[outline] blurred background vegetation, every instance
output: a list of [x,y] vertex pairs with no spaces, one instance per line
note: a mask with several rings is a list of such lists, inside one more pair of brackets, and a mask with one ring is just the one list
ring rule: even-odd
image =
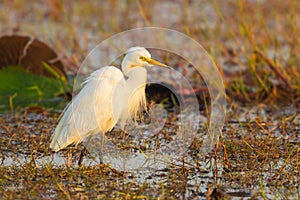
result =
[[151,1],[142,0],[138,1],[129,0],[125,1],[118,0],[106,1],[72,1],[68,0],[28,1],[7,1],[1,1],[0,14],[0,31],[1,35],[13,34],[28,35],[44,42],[54,49],[63,63],[67,72],[74,74],[91,49],[106,38],[122,31],[134,28],[149,26],[168,28],[182,32],[199,42],[209,53],[217,64],[224,80],[229,102],[247,104],[256,104],[264,102],[286,104],[298,104],[300,91],[300,68],[299,64],[300,46],[300,33],[298,29],[300,25],[300,3],[296,0],[281,1],[277,0],[270,1],[258,0],[222,1],[221,0],[205,1],[182,0],[162,1],[155,0]]

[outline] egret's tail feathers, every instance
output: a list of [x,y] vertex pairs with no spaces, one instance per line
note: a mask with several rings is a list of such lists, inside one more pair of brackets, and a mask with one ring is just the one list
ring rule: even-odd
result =
[[[71,133],[68,127],[64,127],[62,130],[58,124],[58,126],[55,130],[53,135],[51,139],[50,148],[54,151],[56,152],[62,149],[63,149],[69,145],[76,142],[74,139],[74,132],[73,134],[69,134]],[[77,138],[79,138],[78,136]]]
[[75,143],[71,141],[65,142],[58,140],[52,140],[50,146],[51,149],[56,152],[62,149],[63,149],[69,145],[73,143]]
[[54,151],[56,152],[67,147],[68,146],[72,144],[74,144],[76,145],[82,141],[87,137],[90,135],[91,135],[96,131],[91,131],[87,132],[83,135],[78,133],[78,131],[73,129],[68,126],[62,127],[60,127],[60,123],[55,130],[53,135],[51,139],[50,148]]
[[52,150],[53,151],[57,152],[58,151],[64,148],[65,147],[59,146],[61,145],[57,142],[59,141],[52,141],[50,145],[50,147]]

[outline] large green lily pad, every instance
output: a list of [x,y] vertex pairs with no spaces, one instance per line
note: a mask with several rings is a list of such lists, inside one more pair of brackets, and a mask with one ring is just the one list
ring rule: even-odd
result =
[[41,75],[32,73],[28,71],[23,67],[17,66],[9,66],[5,68],[0,70],[0,110],[6,110],[10,109],[12,110],[18,107],[36,106],[40,106],[54,108],[62,108],[66,103],[64,95],[71,90],[68,83],[65,79],[48,77]]

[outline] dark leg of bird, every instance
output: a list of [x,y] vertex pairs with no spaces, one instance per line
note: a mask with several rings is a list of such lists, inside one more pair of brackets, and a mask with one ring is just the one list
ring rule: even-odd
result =
[[100,164],[103,164],[102,159],[102,153],[101,151],[99,156]]
[[100,146],[101,144],[101,149],[98,156],[99,156],[100,165],[101,164],[103,164],[102,159],[102,152],[104,140],[105,135],[103,134],[101,139],[101,143]]
[[87,141],[85,145],[84,146],[83,150],[81,152],[78,162],[78,166],[81,166],[83,159],[83,158],[85,155],[87,151],[87,146],[88,146],[90,141],[92,137],[93,136],[90,136]]
[[86,151],[86,147],[84,146],[83,150],[81,152],[78,162],[78,166],[81,166],[82,160],[83,162],[83,158],[84,156]]

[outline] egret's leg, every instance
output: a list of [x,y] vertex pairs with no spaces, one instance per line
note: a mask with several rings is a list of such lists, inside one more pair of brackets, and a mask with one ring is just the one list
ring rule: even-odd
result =
[[91,141],[92,136],[89,136],[87,141],[86,144],[81,152],[78,162],[78,166],[81,166],[81,164],[83,160],[83,158],[87,150],[87,148],[85,148],[89,145],[90,139]]
[[84,155],[86,151],[86,147],[84,146],[83,150],[81,152],[78,162],[78,166],[81,166],[81,164],[83,160]]
[[100,143],[101,147],[98,157],[99,155],[100,164],[103,164],[102,157],[102,151],[104,144],[105,133],[101,133],[102,135],[101,142],[100,140],[101,145]]

